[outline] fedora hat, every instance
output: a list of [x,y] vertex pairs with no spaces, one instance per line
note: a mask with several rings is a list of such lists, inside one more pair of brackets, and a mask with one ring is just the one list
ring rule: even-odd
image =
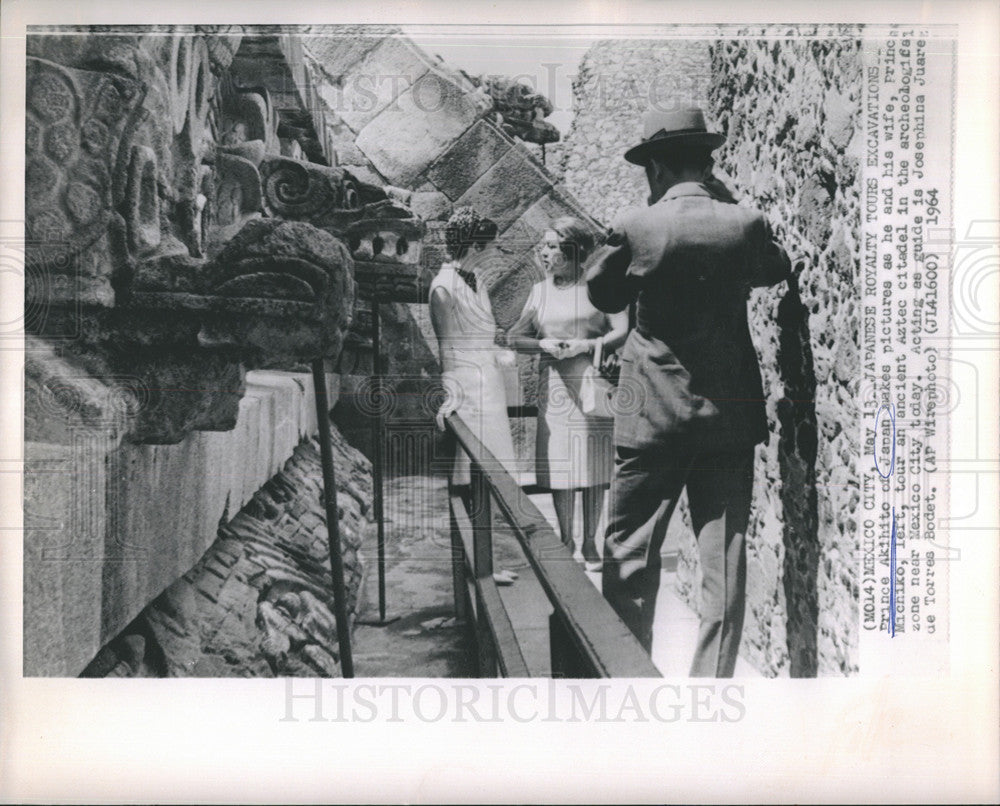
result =
[[633,164],[645,165],[652,153],[678,146],[702,145],[712,150],[720,146],[726,139],[723,134],[708,132],[701,109],[694,107],[687,107],[675,110],[667,111],[651,110],[644,115],[642,141],[625,152],[624,158]]

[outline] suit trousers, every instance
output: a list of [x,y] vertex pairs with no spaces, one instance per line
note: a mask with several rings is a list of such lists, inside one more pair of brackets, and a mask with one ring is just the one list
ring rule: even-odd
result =
[[667,526],[657,515],[665,502],[665,519],[671,518],[681,492],[686,487],[691,516],[698,547],[702,573],[699,635],[690,673],[692,677],[732,677],[744,622],[746,571],[745,537],[752,498],[755,449],[753,445],[716,450],[700,450],[680,437],[664,445],[638,450],[617,446],[614,473],[610,489],[602,584],[605,597],[649,653],[661,567],[660,553]]

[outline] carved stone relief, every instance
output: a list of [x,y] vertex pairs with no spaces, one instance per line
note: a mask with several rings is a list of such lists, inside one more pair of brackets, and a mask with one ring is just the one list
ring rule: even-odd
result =
[[[236,58],[239,32],[178,29],[169,37],[146,34],[107,37],[29,36],[26,200],[28,257],[46,280],[60,273],[73,276],[61,298],[50,281],[27,284],[27,304],[48,306],[34,333],[43,338],[79,319],[79,338],[61,348],[62,355],[98,378],[124,375],[138,379],[158,406],[141,406],[125,438],[153,442],[177,442],[189,430],[233,427],[245,369],[278,360],[290,362],[339,353],[353,313],[357,270],[363,291],[416,295],[422,225],[397,194],[358,180],[346,170],[303,161],[304,142],[313,153],[318,142],[308,110],[278,114],[263,75],[239,75],[229,65],[245,68],[252,60]],[[295,96],[284,91],[282,104]]]

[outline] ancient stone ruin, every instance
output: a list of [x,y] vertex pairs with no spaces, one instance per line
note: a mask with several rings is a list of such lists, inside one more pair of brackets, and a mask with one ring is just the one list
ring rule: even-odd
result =
[[[562,144],[545,117],[552,107],[514,82],[479,83],[421,50],[393,27],[193,27],[165,29],[32,30],[27,46],[24,672],[28,675],[339,675],[334,621],[309,361],[325,359],[333,411],[339,506],[351,618],[357,616],[364,569],[359,548],[372,532],[372,415],[384,417],[387,475],[431,473],[448,451],[433,425],[440,370],[425,303],[427,284],[444,259],[443,224],[456,206],[471,205],[499,225],[497,270],[485,277],[500,326],[514,322],[538,273],[530,252],[554,217],[577,215],[599,232],[618,210],[645,200],[642,173],[620,159],[642,112],[625,83],[655,84],[663,96],[699,101],[730,138],[720,157],[721,174],[740,197],[761,203],[801,267],[800,288],[753,298],[751,312],[766,373],[772,438],[759,455],[743,653],[763,674],[844,674],[857,670],[854,508],[857,503],[853,393],[856,357],[857,189],[852,141],[858,94],[854,39],[790,42],[750,39],[597,43],[580,66],[573,128]],[[699,571],[692,545],[680,539],[681,593],[693,604]],[[373,388],[373,315],[379,315],[387,388]],[[533,453],[533,423],[517,421],[513,430],[523,456]],[[535,366],[521,360],[519,389],[531,403]],[[523,142],[549,145],[548,169]]]
[[[578,209],[526,150],[505,132],[489,95],[390,28],[253,28],[199,26],[151,30],[35,30],[28,36],[27,245],[25,672],[29,674],[181,673],[161,651],[172,640],[198,644],[175,606],[186,585],[241,624],[237,632],[256,622],[273,651],[249,653],[275,673],[289,673],[289,651],[311,647],[301,631],[306,611],[330,627],[322,542],[295,547],[269,532],[274,563],[296,565],[300,588],[241,563],[228,532],[248,521],[247,510],[266,510],[283,475],[312,476],[302,468],[316,457],[295,448],[317,431],[306,362],[325,356],[341,430],[370,453],[372,389],[371,299],[381,298],[387,372],[395,385],[377,399],[411,401],[396,417],[432,433],[436,366],[420,304],[442,259],[440,228],[455,204],[471,204],[497,220],[516,276],[550,215]],[[356,549],[370,523],[370,494],[349,494],[370,485],[368,462],[341,440],[348,506],[347,553],[349,592],[355,604],[362,572]],[[291,535],[325,531],[317,490],[307,485],[293,495]],[[336,661],[319,649],[298,655],[302,672],[334,674]],[[403,77],[372,100],[364,82],[389,74]],[[186,672],[219,674],[225,665],[208,662]],[[154,599],[160,610],[134,623]]]

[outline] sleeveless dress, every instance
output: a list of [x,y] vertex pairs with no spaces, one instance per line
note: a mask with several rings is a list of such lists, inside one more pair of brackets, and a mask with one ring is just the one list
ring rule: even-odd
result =
[[[429,285],[431,296],[439,288],[448,292],[453,302],[444,314],[443,333],[438,334],[441,351],[442,381],[449,398],[457,402],[457,412],[469,428],[512,476],[517,479],[515,455],[508,416],[504,374],[497,361],[502,349],[495,344],[496,325],[485,289],[481,284],[477,293],[455,272],[454,264],[445,263]],[[462,448],[457,446],[451,474],[453,484],[466,485],[471,483],[469,458]]]
[[[588,353],[559,360],[543,352],[539,362],[538,423],[536,438],[536,477],[538,485],[552,489],[573,489],[609,485],[613,468],[613,420],[589,417],[581,410],[580,389],[585,369],[592,363],[592,355]],[[590,304],[584,282],[561,288],[549,276],[533,286],[521,321],[540,338],[552,338],[562,340],[595,338],[612,331],[612,324],[608,316]]]

